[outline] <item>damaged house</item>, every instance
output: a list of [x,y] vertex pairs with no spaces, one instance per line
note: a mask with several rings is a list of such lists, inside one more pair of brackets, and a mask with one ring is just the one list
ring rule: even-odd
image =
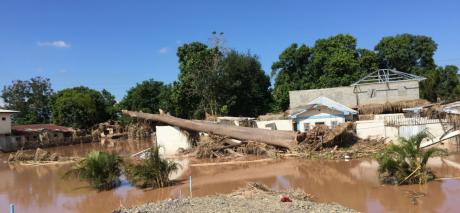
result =
[[332,100],[326,97],[321,97],[316,98],[308,103],[307,105],[293,109],[289,117],[292,119],[297,130],[301,132],[305,132],[311,129],[317,125],[324,125],[333,128],[345,122],[354,120],[358,112],[346,106]]

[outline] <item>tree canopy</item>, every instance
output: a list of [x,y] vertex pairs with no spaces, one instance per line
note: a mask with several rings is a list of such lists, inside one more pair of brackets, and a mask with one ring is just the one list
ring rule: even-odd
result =
[[356,46],[357,41],[353,36],[340,34],[324,39],[320,39],[316,41],[314,46],[310,48],[306,44],[299,45],[295,43],[283,51],[279,57],[278,61],[274,62],[272,66],[272,76],[276,76],[273,95],[275,103],[274,108],[275,111],[286,110],[289,106],[289,97],[288,92],[292,90],[311,89],[341,86],[349,85],[358,80],[366,74],[377,68],[377,57],[374,52],[364,49],[358,49]]
[[111,105],[109,104],[113,103],[112,96],[108,91],[102,93],[98,91],[82,86],[61,90],[51,97],[52,117],[52,121],[57,124],[77,128],[85,129],[99,123],[115,117],[110,110]]
[[50,122],[51,111],[49,103],[49,99],[53,93],[49,79],[41,77],[35,77],[25,81],[19,80],[13,81],[12,84],[4,87],[1,96],[4,100],[6,108],[19,111],[19,113],[15,114],[12,121],[17,124],[47,123]]
[[171,107],[170,104],[170,96],[171,90],[170,86],[166,85],[162,82],[157,81],[150,79],[137,84],[136,86],[129,89],[126,96],[122,100],[119,104],[120,108],[129,110],[140,111],[151,113],[158,113],[160,108],[164,110],[169,111]]
[[197,42],[189,43],[178,48],[178,53],[180,72],[178,81],[173,84],[173,90],[172,95],[174,104],[176,107],[175,114],[181,117],[203,118],[205,113],[213,115],[254,116],[267,112],[270,104],[270,79],[264,72],[257,57],[250,54],[242,54],[232,50],[225,50],[219,46],[213,47]]

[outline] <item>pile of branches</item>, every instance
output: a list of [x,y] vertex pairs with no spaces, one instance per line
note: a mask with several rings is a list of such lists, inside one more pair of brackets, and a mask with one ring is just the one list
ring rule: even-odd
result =
[[307,132],[305,140],[298,145],[298,150],[303,151],[317,151],[321,150],[326,147],[343,146],[349,145],[349,143],[354,141],[352,139],[353,135],[348,134],[351,127],[353,123],[347,122],[335,127],[336,128],[330,128],[324,125],[320,125],[316,126],[312,129]]
[[250,155],[261,156],[270,155],[278,150],[276,147],[262,143],[255,142],[249,141],[240,141],[228,138],[215,135],[203,136],[200,141],[195,148],[195,156],[198,158],[211,158],[234,157],[241,157],[246,155]]

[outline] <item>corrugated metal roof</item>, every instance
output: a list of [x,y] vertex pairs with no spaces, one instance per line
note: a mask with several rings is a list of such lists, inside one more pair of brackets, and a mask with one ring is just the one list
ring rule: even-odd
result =
[[12,110],[0,109],[0,113],[18,113],[19,111]]
[[13,132],[14,131],[23,132],[39,132],[45,130],[51,131],[66,132],[71,132],[74,130],[71,128],[60,126],[53,124],[30,124],[28,125],[16,125],[12,127]]
[[345,115],[354,114],[358,114],[358,112],[357,111],[350,108],[333,100],[323,96],[320,96],[309,102],[308,105],[315,104],[319,104],[327,106],[330,108],[343,112]]

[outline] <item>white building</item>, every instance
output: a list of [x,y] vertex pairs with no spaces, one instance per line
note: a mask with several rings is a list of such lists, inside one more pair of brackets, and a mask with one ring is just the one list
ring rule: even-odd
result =
[[336,126],[346,122],[348,120],[353,120],[353,116],[357,114],[357,111],[345,106],[330,99],[325,97],[318,97],[306,104],[304,107],[300,107],[293,111],[289,117],[293,119],[295,123],[297,130],[303,132],[307,131],[317,125],[325,125],[332,128]]
[[11,134],[11,115],[14,113],[18,113],[18,111],[10,110],[0,109],[0,135],[9,134]]

